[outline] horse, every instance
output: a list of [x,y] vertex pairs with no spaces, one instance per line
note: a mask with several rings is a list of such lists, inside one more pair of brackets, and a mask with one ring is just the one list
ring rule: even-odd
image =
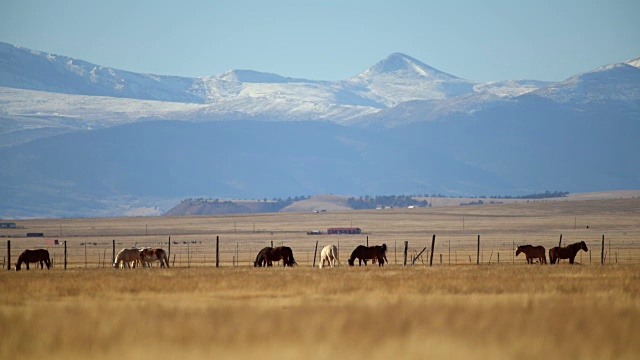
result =
[[534,259],[538,259],[541,265],[547,263],[546,258],[546,249],[542,246],[523,245],[517,247],[516,253],[516,257],[521,253],[525,253],[527,264],[533,264]]
[[350,257],[348,260],[349,266],[354,266],[354,262],[357,257],[359,261],[359,266],[361,266],[363,261],[366,267],[367,259],[374,259],[378,261],[379,266],[383,266],[386,260],[386,253],[387,247],[385,243],[381,246],[372,246],[368,247],[361,245],[357,246],[352,252]]
[[43,269],[45,264],[48,270],[50,268],[50,258],[48,250],[42,249],[30,250],[26,249],[19,256],[15,266],[15,271],[20,271],[22,263],[26,263],[26,269],[29,270],[29,263],[40,263],[41,269]]
[[131,268],[131,262],[133,262],[133,268],[135,268],[137,262],[142,262],[140,255],[140,250],[136,248],[123,248],[116,256],[116,258],[113,264],[113,269],[118,268],[122,263],[122,268],[126,267]]
[[291,248],[285,246],[275,247],[276,248],[267,247],[263,248],[258,254],[254,263],[254,267],[272,266],[273,261],[283,261],[283,266],[287,266],[292,267],[297,264],[293,256]]
[[139,249],[140,256],[143,266],[151,267],[151,263],[156,261],[160,261],[160,267],[165,267],[169,268],[169,264],[167,254],[163,249],[159,248],[146,248],[144,249]]
[[292,248],[283,246],[273,248],[268,252],[267,256],[267,260],[268,266],[272,266],[269,264],[274,261],[278,261],[283,260],[283,266],[287,266],[292,267],[297,264],[293,256]]
[[585,252],[589,252],[585,241],[575,243],[571,244],[565,247],[554,247],[549,250],[550,265],[551,264],[559,263],[559,259],[569,259],[569,264],[574,264],[575,257],[579,250],[584,250]]
[[273,248],[269,247],[265,247],[259,251],[254,262],[254,267],[272,266],[272,264],[267,260],[268,256],[268,254]]
[[336,246],[334,245],[327,245],[322,249],[321,254],[321,260],[319,264],[319,268],[323,268],[325,261],[331,266],[329,267],[334,267],[336,260],[340,265],[340,262],[338,258],[338,250]]

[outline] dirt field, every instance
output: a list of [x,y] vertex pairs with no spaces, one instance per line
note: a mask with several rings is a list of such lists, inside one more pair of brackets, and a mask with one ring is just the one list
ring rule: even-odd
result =
[[[1,229],[0,234],[11,241],[12,263],[23,248],[32,248],[46,240],[67,241],[70,250],[68,271],[60,265],[60,245],[48,247],[57,258],[53,270],[0,271],[0,358],[112,359],[141,357],[194,358],[399,358],[450,358],[501,359],[526,358],[635,359],[640,353],[640,230],[640,199],[552,202],[491,206],[371,211],[170,218],[64,219],[16,221],[19,229]],[[428,245],[432,234],[438,234],[434,265],[401,266],[400,251],[389,253],[390,266],[311,268],[315,243],[340,243],[343,265],[352,246],[362,242],[396,244],[410,241],[410,253]],[[166,242],[171,235],[174,268],[120,270],[110,268],[112,240],[124,246]],[[547,246],[557,244],[561,233],[565,244],[586,238],[591,249],[577,258],[581,265],[570,266],[566,262],[556,266],[526,265],[523,257],[513,258],[512,246],[518,239]],[[293,268],[250,268],[256,250],[272,241],[291,245],[301,266]],[[306,236],[308,230],[351,225],[361,227],[367,234],[359,236]],[[221,268],[213,268],[215,236],[223,243]],[[477,234],[482,235],[482,264],[475,264]],[[600,264],[602,234],[607,240],[605,265]],[[26,232],[44,232],[45,239],[24,238]],[[4,240],[0,252],[7,253]]]

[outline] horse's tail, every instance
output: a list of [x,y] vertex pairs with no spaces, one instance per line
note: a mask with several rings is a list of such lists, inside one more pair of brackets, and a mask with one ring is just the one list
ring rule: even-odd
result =
[[289,249],[289,266],[292,267],[295,265],[298,265],[294,258],[292,250]]
[[554,261],[553,253],[551,252],[553,252],[553,248],[549,249],[549,262],[552,266],[555,262]]
[[331,252],[334,259],[341,265],[338,254],[338,250],[336,246],[332,246],[331,248]]

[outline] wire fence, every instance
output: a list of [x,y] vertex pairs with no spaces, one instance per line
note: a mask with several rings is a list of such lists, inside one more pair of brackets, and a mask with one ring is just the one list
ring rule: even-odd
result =
[[470,234],[436,235],[432,255],[431,250],[433,236],[424,234],[408,234],[404,236],[332,235],[306,236],[299,233],[235,234],[191,234],[176,236],[153,235],[133,238],[121,237],[76,237],[64,239],[25,238],[11,238],[0,242],[0,255],[3,269],[13,269],[20,253],[26,249],[44,248],[49,251],[53,268],[64,268],[66,247],[66,268],[106,268],[112,266],[114,254],[123,248],[136,247],[162,248],[169,253],[169,262],[172,267],[212,267],[218,265],[223,267],[238,266],[252,266],[258,251],[267,246],[287,246],[292,248],[298,266],[311,266],[320,262],[320,252],[325,245],[333,244],[337,246],[341,263],[345,267],[352,250],[359,245],[387,245],[387,258],[391,266],[414,265],[428,265],[439,266],[469,264],[526,264],[524,255],[515,256],[516,246],[528,244],[545,246],[546,251],[560,243],[564,246],[584,240],[590,250],[577,252],[576,262],[583,264],[640,264],[640,241],[637,236],[621,232],[608,235],[577,236],[556,234],[512,235],[498,234],[474,235]]

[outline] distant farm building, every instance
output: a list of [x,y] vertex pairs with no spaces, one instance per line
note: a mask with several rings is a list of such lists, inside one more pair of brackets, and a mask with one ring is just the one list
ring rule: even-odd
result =
[[26,234],[27,237],[42,237],[45,235],[42,233],[31,232]]
[[16,228],[16,223],[10,222],[0,222],[0,228]]
[[347,227],[345,228],[329,228],[327,231],[328,234],[361,234],[361,229],[359,228]]
[[322,231],[318,230],[313,230],[308,232],[307,231],[307,235],[321,235],[323,234]]

